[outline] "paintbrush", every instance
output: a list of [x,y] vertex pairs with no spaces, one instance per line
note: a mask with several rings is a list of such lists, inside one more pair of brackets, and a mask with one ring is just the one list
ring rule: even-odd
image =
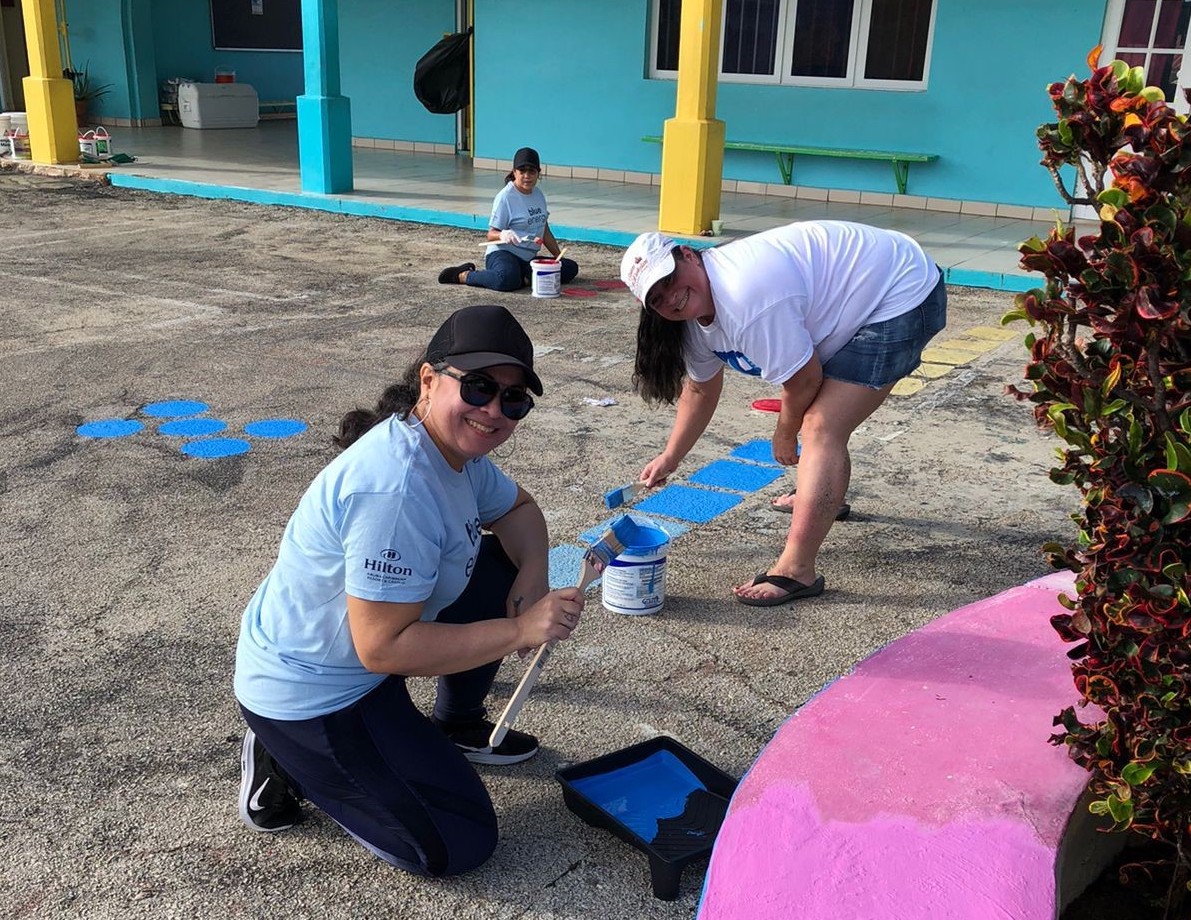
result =
[[[593,543],[584,554],[579,578],[576,587],[583,593],[614,558],[623,551],[626,545],[631,545],[640,528],[626,515],[621,515],[609,527],[598,540]],[[526,702],[558,640],[552,640],[539,647],[508,703],[498,719],[489,739],[490,748],[495,749],[502,741]]]
[[637,481],[609,491],[605,494],[604,499],[607,508],[614,509],[634,500],[642,491],[648,487],[644,481]]

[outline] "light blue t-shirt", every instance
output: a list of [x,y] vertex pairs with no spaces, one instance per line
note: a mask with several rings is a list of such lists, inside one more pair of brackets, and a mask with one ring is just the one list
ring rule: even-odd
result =
[[373,427],[315,477],[286,526],[275,565],[255,593],[244,612],[237,650],[234,688],[237,699],[253,713],[277,720],[300,720],[328,714],[359,700],[386,677],[364,669],[353,644],[347,616],[347,595],[373,601],[423,603],[422,620],[431,620],[460,596],[473,572],[483,525],[501,518],[514,504],[518,487],[485,456],[468,462],[460,473],[451,468],[422,426],[411,427],[395,415]]
[[539,247],[532,242],[533,238],[543,236],[548,220],[548,211],[545,196],[536,185],[528,195],[516,189],[511,180],[495,195],[489,226],[497,230],[512,229],[528,242],[519,246],[491,243],[485,254],[498,250],[509,251],[526,262],[538,257]]

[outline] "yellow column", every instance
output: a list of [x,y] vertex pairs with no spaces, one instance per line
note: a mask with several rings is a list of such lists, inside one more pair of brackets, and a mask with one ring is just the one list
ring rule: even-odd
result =
[[30,74],[22,81],[28,118],[32,161],[55,164],[77,163],[79,158],[78,129],[72,82],[63,77],[54,0],[22,0]]
[[710,229],[711,221],[719,217],[725,132],[724,123],[713,117],[715,113],[722,10],[722,0],[682,0],[676,116],[664,123],[659,229],[674,234],[696,234]]

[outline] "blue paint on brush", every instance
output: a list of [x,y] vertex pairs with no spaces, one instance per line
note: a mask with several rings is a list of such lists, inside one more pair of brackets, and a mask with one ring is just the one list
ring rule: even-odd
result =
[[258,437],[276,439],[288,438],[306,431],[308,426],[305,422],[294,419],[282,419],[265,419],[248,423],[244,428],[245,432],[251,436]]
[[186,442],[180,447],[181,452],[189,456],[210,459],[237,455],[246,453],[252,449],[250,443],[241,439],[231,438],[208,438]]
[[163,423],[157,429],[160,434],[171,436],[197,437],[215,434],[220,432],[227,428],[226,423],[220,420],[211,418],[188,418]]
[[717,460],[704,467],[689,477],[689,481],[696,484],[742,492],[755,492],[769,485],[775,480],[783,476],[783,472],[780,468],[759,466],[730,460]]
[[144,414],[154,417],[180,417],[196,415],[205,411],[210,407],[205,403],[189,400],[172,400],[152,403],[143,406],[141,410]]
[[143,429],[144,425],[139,421],[128,419],[105,419],[79,425],[76,429],[76,434],[84,437],[106,439],[124,437],[135,433]]
[[676,755],[666,750],[661,750],[639,761],[605,773],[571,780],[571,785],[605,812],[626,826],[645,842],[651,842],[657,837],[659,820],[683,815],[690,793],[707,788]]
[[637,506],[635,510],[645,514],[660,514],[696,523],[705,523],[741,503],[742,499],[740,495],[712,491],[700,488],[680,485],[669,485]]
[[[578,542],[585,545],[590,545],[602,536],[620,516],[616,516],[605,520],[584,532],[577,537]],[[664,531],[672,540],[685,533],[690,529],[690,525],[676,521],[650,519],[652,525]]]

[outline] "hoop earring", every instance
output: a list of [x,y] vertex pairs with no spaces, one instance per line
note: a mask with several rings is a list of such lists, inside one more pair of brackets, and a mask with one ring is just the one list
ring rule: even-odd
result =
[[424,415],[418,416],[414,410],[423,402],[422,397],[412,406],[409,413],[416,421],[408,423],[410,430],[425,425],[425,419],[429,416],[431,409],[431,401],[429,396],[424,397],[426,405]]
[[517,430],[514,429],[512,437],[502,444],[501,448],[507,448],[506,453],[498,453],[495,449],[489,452],[491,456],[501,460],[507,459],[512,456],[516,449]]

